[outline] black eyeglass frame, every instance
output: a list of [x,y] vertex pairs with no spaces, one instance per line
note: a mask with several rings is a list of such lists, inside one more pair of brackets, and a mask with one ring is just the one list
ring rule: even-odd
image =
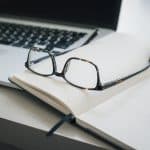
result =
[[[150,57],[148,61],[149,63],[147,66],[140,70],[134,73],[119,79],[108,82],[102,85],[101,80],[100,82],[99,70],[97,66],[97,65],[92,62],[88,60],[76,57],[72,57],[66,60],[65,64],[61,72],[57,72],[57,66],[55,58],[55,55],[50,53],[49,51],[38,48],[31,48],[29,51],[28,55],[27,60],[25,63],[25,67],[32,72],[38,75],[45,77],[55,75],[59,77],[61,77],[68,83],[73,86],[81,89],[94,90],[103,90],[111,87],[123,82],[124,81],[130,78],[147,70],[148,68],[149,70],[150,65]],[[95,68],[97,77],[97,82],[95,87],[93,88],[87,88],[80,86],[77,85],[72,83],[66,79],[65,75],[67,71],[67,67],[68,67],[70,61],[73,60],[73,59],[82,61],[86,62],[90,64]],[[49,55],[47,56],[45,56],[35,61],[38,62],[49,57],[50,59],[51,57],[53,68],[53,70],[51,74],[41,74],[37,72],[36,72],[30,68],[29,63],[30,57],[30,53],[32,50],[45,52]]]

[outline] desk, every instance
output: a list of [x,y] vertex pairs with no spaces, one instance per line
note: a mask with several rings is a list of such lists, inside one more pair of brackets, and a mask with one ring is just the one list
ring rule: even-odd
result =
[[[58,120],[60,117],[58,113],[49,106],[45,104],[36,98],[28,94],[18,90],[0,86],[0,118],[11,120],[12,122],[0,129],[1,134],[0,137],[0,141],[1,141],[6,139],[10,141],[4,141],[2,142],[7,142],[12,145],[15,139],[15,136],[13,140],[12,140],[9,135],[5,134],[7,130],[9,130],[12,125],[13,127],[13,122],[15,122],[42,130],[37,132],[39,132],[43,131],[47,132]],[[90,135],[84,132],[76,127],[66,123],[56,131],[56,132],[50,143],[51,144],[51,148],[56,149],[76,149],[80,148],[88,150],[107,149],[115,149],[110,145],[108,144],[103,141],[96,139]],[[18,141],[17,146],[22,149],[25,148],[28,150],[32,150],[36,148],[36,150],[45,149],[43,144],[43,147],[37,143],[30,143],[30,145],[27,145],[26,141],[23,142],[19,143]],[[24,134],[28,134],[22,131],[23,135],[22,134],[22,139],[24,138]],[[2,120],[0,120],[0,123],[2,123]],[[10,127],[7,129],[8,128],[6,126]],[[18,135],[18,133],[15,134]],[[2,137],[5,136],[5,138]]]

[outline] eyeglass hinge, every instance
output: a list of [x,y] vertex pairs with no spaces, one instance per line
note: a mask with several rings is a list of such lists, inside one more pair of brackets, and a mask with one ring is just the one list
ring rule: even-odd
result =
[[25,67],[29,68],[28,67],[28,62],[25,62]]
[[103,90],[103,86],[99,85],[96,87],[96,90]]

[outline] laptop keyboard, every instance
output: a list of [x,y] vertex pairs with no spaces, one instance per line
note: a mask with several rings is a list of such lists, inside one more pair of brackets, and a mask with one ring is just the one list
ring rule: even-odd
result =
[[30,48],[34,46],[40,46],[50,51],[51,50],[55,47],[59,48],[66,49],[75,42],[77,41],[86,35],[86,33],[77,32],[64,30],[48,28],[38,27],[25,25],[15,24],[0,22],[0,44],[10,45],[13,46],[26,48]]

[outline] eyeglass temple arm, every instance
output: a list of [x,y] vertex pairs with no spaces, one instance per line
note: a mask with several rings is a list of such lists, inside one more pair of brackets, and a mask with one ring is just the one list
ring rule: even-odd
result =
[[[49,55],[51,55],[50,52],[44,50],[44,49],[33,47],[34,48],[31,48],[36,50],[37,48],[37,51],[42,51],[48,53],[48,55],[42,57],[32,61],[30,62],[35,64],[45,59],[49,58]],[[55,55],[54,53],[53,56]],[[30,49],[30,50],[31,50],[32,49]],[[28,57],[29,57],[29,56],[28,55]],[[27,65],[27,62],[26,63]]]
[[144,71],[145,71],[150,68],[150,62],[149,60],[149,65],[144,68],[143,69],[136,72],[132,74],[130,74],[130,75],[117,80],[108,82],[109,83],[105,83],[103,86],[102,84],[102,88],[103,90],[111,87],[123,82],[124,81],[128,79],[141,73]]
[[33,61],[31,61],[35,64],[47,58],[49,58],[49,55],[45,56],[44,56]]
[[[49,57],[49,55],[45,56],[44,56],[38,59],[30,61],[30,63],[34,63],[35,64]],[[28,67],[28,61],[26,61],[25,64],[26,67]]]

